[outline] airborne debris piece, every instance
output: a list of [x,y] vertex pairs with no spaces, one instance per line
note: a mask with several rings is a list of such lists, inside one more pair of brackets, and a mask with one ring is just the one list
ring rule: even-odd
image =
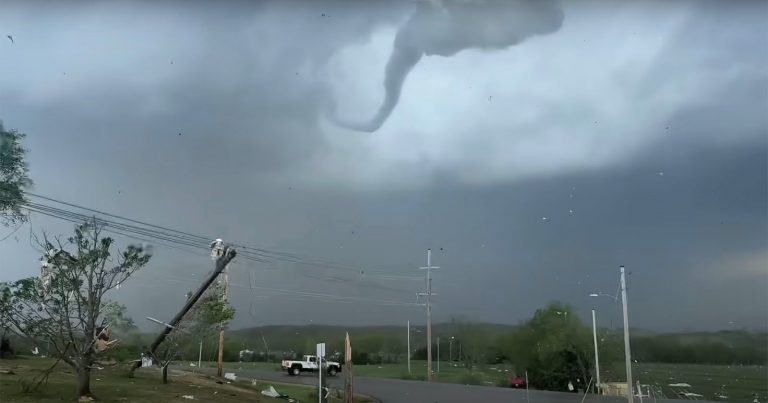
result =
[[11,42],[13,45],[14,41],[13,36],[11,35],[7,35],[7,37]]
[[235,373],[225,373],[224,376],[224,378],[232,381],[236,381],[237,379],[237,377]]

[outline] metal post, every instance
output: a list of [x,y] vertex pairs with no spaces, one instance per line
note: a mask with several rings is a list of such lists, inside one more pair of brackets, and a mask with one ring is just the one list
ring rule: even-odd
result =
[[[219,334],[218,356],[217,369],[217,376],[223,376],[223,365],[224,343],[224,331],[223,326]],[[225,303],[228,299],[229,287],[229,281],[228,270],[225,266],[224,273],[224,279],[225,283],[224,298]]]
[[596,384],[596,390],[599,395],[600,393],[600,389],[601,385],[600,378],[599,357],[598,352],[598,345],[596,329],[596,311],[592,308],[592,321],[593,335],[595,358],[595,362]]
[[526,390],[526,397],[527,403],[530,403],[529,386],[528,374],[526,370],[525,374]]
[[408,373],[411,374],[411,358],[410,337],[410,322],[408,319],[407,324],[407,355]]
[[620,266],[621,283],[622,303],[623,309],[624,331],[625,358],[627,381],[628,402],[633,403],[633,394],[632,389],[633,389],[631,361],[630,342],[629,335],[627,290],[624,266]]
[[452,335],[451,338],[449,340],[449,362],[451,363],[453,362],[452,357],[452,342],[454,338]]
[[437,340],[437,371],[439,374],[440,370],[440,339],[438,335]]
[[203,344],[203,340],[201,337],[200,341],[199,350],[198,367],[200,370],[201,366],[202,352]]

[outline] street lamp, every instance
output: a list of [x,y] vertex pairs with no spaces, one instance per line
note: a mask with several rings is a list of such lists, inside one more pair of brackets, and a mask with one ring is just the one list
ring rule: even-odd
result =
[[[631,357],[629,335],[628,315],[627,302],[625,266],[620,266],[620,289],[622,298],[622,302],[624,331],[625,357],[625,361],[627,376],[628,403],[633,403],[632,381],[631,364]],[[612,298],[618,303],[618,295],[615,296],[602,293],[591,293],[589,297],[597,297],[604,296]],[[594,310],[593,312],[593,330],[594,328]],[[595,347],[596,345],[596,335],[595,337]]]
[[454,339],[454,338],[452,335],[449,340],[449,362],[453,363],[452,356],[452,343]]

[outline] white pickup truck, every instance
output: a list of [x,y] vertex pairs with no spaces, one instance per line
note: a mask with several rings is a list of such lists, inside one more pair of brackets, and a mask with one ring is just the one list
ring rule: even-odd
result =
[[[304,355],[301,361],[289,360],[282,360],[282,369],[287,371],[289,375],[296,376],[303,372],[314,372],[318,371],[318,366],[317,357],[313,355]],[[329,376],[334,376],[339,372],[341,372],[341,365],[338,363],[324,360],[323,365],[326,369]]]

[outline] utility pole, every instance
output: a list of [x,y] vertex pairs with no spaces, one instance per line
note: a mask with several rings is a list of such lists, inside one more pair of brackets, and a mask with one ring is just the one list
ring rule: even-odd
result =
[[431,318],[431,296],[438,294],[432,292],[431,281],[431,270],[440,268],[431,265],[431,249],[427,249],[427,266],[419,268],[422,270],[426,270],[426,283],[427,289],[425,293],[420,293],[417,295],[426,297],[427,330],[427,381],[431,381],[432,375],[432,348],[431,329],[432,325]]
[[592,321],[593,335],[595,358],[595,362],[596,384],[596,390],[599,395],[600,393],[600,386],[601,388],[600,375],[599,361],[598,350],[598,345],[596,329],[596,312],[593,308],[591,312],[592,314]]
[[410,337],[410,322],[408,319],[407,324],[407,356],[408,370],[409,376],[411,373],[411,358]]
[[440,338],[438,335],[437,340],[437,371],[439,374],[440,370]]
[[[222,241],[222,251],[218,258],[215,259],[215,269],[203,283],[197,291],[190,297],[182,308],[157,337],[150,346],[148,353],[156,361],[155,352],[158,347],[165,339],[174,327],[181,321],[184,316],[200,298],[224,269],[229,262],[236,257],[236,251],[228,246],[224,246]],[[141,360],[137,360],[133,365],[129,372],[131,376],[136,369],[141,366]],[[221,243],[221,240],[216,241]]]
[[626,279],[624,266],[620,266],[622,302],[624,325],[625,362],[626,365],[627,381],[628,403],[633,403],[633,393],[631,359],[628,318],[627,295]]

